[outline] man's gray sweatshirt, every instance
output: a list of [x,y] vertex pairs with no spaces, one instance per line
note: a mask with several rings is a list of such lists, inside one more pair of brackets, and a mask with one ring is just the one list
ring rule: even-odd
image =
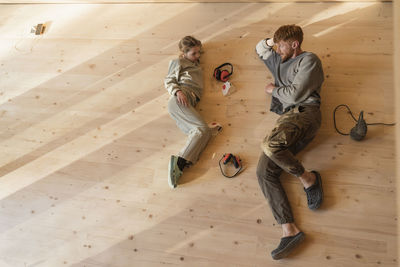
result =
[[270,110],[278,114],[282,114],[294,107],[308,105],[320,105],[321,100],[320,95],[321,87],[324,80],[324,75],[321,62],[316,54],[309,52],[304,52],[294,58],[288,58],[285,62],[281,62],[281,58],[279,54],[274,51],[271,47],[267,45],[266,40],[261,40],[256,47],[256,51],[262,61],[264,62],[271,72],[275,80],[275,84],[276,88],[272,91],[272,98]]

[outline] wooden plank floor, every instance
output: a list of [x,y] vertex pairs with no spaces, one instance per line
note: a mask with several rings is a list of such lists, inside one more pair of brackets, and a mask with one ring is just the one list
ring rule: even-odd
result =
[[[314,266],[397,266],[397,232],[394,127],[370,126],[366,140],[358,143],[336,133],[333,127],[332,111],[339,104],[348,104],[356,115],[364,109],[366,122],[394,122],[394,108],[392,3],[363,2],[359,3],[190,3],[107,5],[0,5],[0,124],[0,148],[0,266]],[[322,60],[326,77],[322,93],[323,125],[315,141],[300,156],[306,168],[319,169],[324,180],[325,202],[320,211],[312,212],[308,210],[304,193],[299,181],[288,175],[282,177],[299,226],[307,235],[306,243],[289,258],[278,262],[272,260],[269,253],[278,244],[281,233],[259,188],[255,173],[262,138],[271,130],[277,116],[267,111],[270,101],[262,90],[272,77],[254,52],[255,44],[282,25],[289,23],[302,25],[305,33],[304,49],[318,54]],[[177,41],[186,34],[192,34],[204,42],[202,62],[205,73],[205,93],[199,107],[207,121],[217,120],[225,126],[223,132],[212,140],[197,164],[185,172],[179,187],[172,191],[167,184],[167,163],[170,155],[178,152],[185,142],[185,138],[166,111],[168,96],[163,86],[169,60],[177,56]],[[212,70],[227,60],[235,66],[232,80],[236,90],[229,98],[222,96],[219,83],[212,79]],[[235,179],[226,179],[220,173],[217,160],[226,152],[239,154],[247,169]],[[337,116],[340,129],[347,132],[354,125],[348,113],[341,109]],[[47,31],[41,36],[31,35],[30,28],[39,23],[46,23]]]
[[[394,14],[394,61],[394,73],[400,73],[400,2],[396,1],[393,6]],[[394,85],[395,90],[396,116],[396,122],[400,121],[400,109],[398,104],[400,103],[400,76],[396,75],[394,77],[395,83],[395,87]],[[400,143],[396,140],[396,174],[397,180],[396,187],[398,193],[400,189],[400,182],[399,184],[400,176]],[[400,134],[400,129],[398,123],[396,126],[396,138],[399,138]],[[399,202],[397,197],[397,214],[400,214],[400,207]],[[398,246],[397,250],[399,256],[399,249],[400,239],[397,240]],[[397,224],[400,230],[400,223],[398,219]]]
[[[261,3],[269,3],[273,2],[276,3],[299,2],[296,0],[273,0],[275,1],[267,0],[256,0],[258,1],[250,0],[203,0],[199,1],[195,0],[0,0],[0,4],[106,4],[127,4],[158,3],[215,3],[225,3],[229,2],[240,3],[252,3],[256,2]],[[340,3],[345,2],[358,2],[362,3],[367,2],[374,2],[378,3],[385,2],[394,2],[390,0],[322,0],[318,1],[312,0],[303,0],[300,2],[306,2],[310,3],[319,2],[336,2]]]

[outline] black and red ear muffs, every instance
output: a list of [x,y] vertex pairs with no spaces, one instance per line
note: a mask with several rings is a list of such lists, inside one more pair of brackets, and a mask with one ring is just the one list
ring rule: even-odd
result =
[[[225,63],[215,68],[214,73],[214,75],[213,75],[217,80],[221,81],[226,82],[228,79],[233,73],[233,65],[230,63]],[[226,66],[230,66],[230,71],[222,68]]]

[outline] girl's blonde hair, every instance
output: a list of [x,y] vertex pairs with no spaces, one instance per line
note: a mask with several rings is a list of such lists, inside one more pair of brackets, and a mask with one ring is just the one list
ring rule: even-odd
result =
[[182,54],[186,53],[192,48],[197,46],[201,48],[202,46],[201,41],[200,41],[195,38],[191,36],[186,36],[180,40],[179,44],[179,48]]

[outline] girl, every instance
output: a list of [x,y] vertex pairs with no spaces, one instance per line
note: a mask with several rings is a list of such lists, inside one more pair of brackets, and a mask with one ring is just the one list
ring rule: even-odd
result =
[[203,89],[202,70],[199,63],[200,53],[202,46],[200,41],[191,36],[185,36],[179,43],[179,47],[181,54],[177,59],[170,61],[168,73],[164,81],[164,85],[171,97],[168,102],[168,110],[171,117],[175,120],[177,125],[188,137],[187,142],[179,154],[179,156],[172,155],[170,159],[168,170],[168,183],[171,188],[175,188],[184,168],[197,161],[200,153],[204,150],[211,136],[213,131],[218,132],[223,128],[218,124],[214,123],[214,128],[210,128],[205,122],[201,116],[195,109],[196,104],[200,101]]

